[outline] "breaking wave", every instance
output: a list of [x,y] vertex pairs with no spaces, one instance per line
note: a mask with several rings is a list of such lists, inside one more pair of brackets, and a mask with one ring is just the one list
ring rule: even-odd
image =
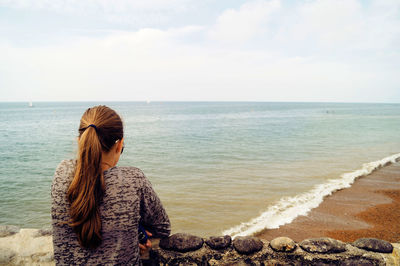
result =
[[361,169],[356,170],[352,172],[342,174],[339,179],[333,179],[329,180],[325,183],[314,186],[310,191],[291,197],[285,197],[278,201],[275,205],[271,206],[259,216],[249,221],[224,231],[223,234],[227,234],[233,237],[251,235],[266,229],[276,229],[283,225],[291,222],[298,216],[306,215],[314,208],[318,207],[323,201],[323,199],[338,190],[350,187],[358,177],[365,176],[382,167],[388,164],[393,163],[400,159],[400,153],[384,158],[380,160],[363,164]]

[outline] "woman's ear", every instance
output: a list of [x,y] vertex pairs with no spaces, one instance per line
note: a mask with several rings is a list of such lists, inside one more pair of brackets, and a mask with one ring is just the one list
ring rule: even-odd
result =
[[116,149],[116,153],[119,153],[120,154],[123,147],[124,138],[123,138],[116,143],[117,145]]

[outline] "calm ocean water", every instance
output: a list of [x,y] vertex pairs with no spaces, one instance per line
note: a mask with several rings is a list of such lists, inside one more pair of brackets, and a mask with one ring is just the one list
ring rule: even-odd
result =
[[364,163],[376,161],[400,152],[400,104],[300,103],[199,102],[153,102],[149,103],[133,102],[88,103],[82,102],[56,103],[38,102],[30,109],[27,103],[0,103],[0,224],[11,224],[23,227],[39,228],[50,224],[50,187],[54,171],[60,160],[75,157],[77,131],[80,117],[87,108],[99,104],[105,104],[115,109],[123,118],[125,125],[125,150],[118,165],[125,166],[135,166],[142,169],[154,186],[169,213],[174,232],[180,231],[206,236],[224,233],[250,233],[265,228],[273,228],[290,221],[296,216],[319,204],[323,195],[331,193],[335,189],[347,186],[352,182],[344,173],[353,172],[358,169],[365,169]]

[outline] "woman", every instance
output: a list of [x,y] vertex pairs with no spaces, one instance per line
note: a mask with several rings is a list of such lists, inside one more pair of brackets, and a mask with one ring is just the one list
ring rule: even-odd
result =
[[[134,167],[115,167],[124,148],[123,125],[120,117],[115,111],[105,106],[97,106],[86,110],[81,119],[79,128],[78,149],[77,160],[65,160],[61,162],[55,173],[52,185],[52,215],[54,256],[57,264],[112,264],[135,265],[140,264],[139,253],[138,230],[139,224],[150,232],[148,236],[167,237],[170,232],[170,223],[167,215],[159,199],[141,170]],[[141,250],[151,247],[150,241],[141,246]]]

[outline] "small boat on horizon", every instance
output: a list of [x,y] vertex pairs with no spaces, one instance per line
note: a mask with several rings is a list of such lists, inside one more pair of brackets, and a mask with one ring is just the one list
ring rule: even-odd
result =
[[30,107],[34,107],[33,104],[33,102],[31,100],[28,105]]

